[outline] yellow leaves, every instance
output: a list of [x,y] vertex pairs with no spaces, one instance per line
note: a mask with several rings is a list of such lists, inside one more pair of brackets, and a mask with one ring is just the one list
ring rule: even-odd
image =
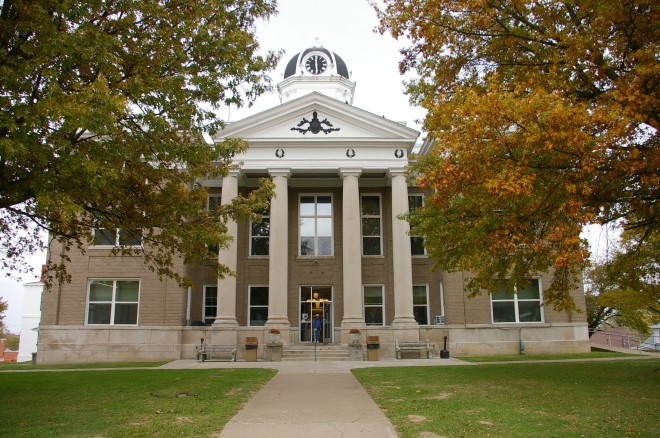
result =
[[500,172],[493,177],[488,179],[484,182],[484,186],[490,193],[506,197],[514,195],[528,195],[532,192],[535,176],[529,173],[525,173],[523,168],[505,165]]
[[588,257],[578,233],[584,224],[626,218],[636,224],[646,224],[651,235],[657,235],[656,205],[660,183],[660,154],[658,146],[660,95],[657,31],[658,4],[647,0],[618,1],[612,0],[572,3],[525,1],[490,2],[481,0],[384,0],[387,12],[381,18],[381,29],[410,36],[409,47],[403,50],[406,67],[418,66],[419,80],[410,84],[410,94],[429,111],[424,126],[436,143],[434,150],[415,165],[419,184],[434,190],[424,229],[428,252],[444,269],[468,269],[485,282],[504,269],[544,269],[551,265],[562,272],[548,296],[570,309],[566,291]]

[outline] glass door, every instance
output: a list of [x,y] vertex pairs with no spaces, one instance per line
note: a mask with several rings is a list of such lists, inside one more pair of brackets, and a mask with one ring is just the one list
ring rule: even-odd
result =
[[333,342],[333,334],[332,293],[332,286],[301,286],[300,291],[300,342],[312,342],[316,341],[324,343],[329,343]]
[[323,328],[322,332],[323,334],[322,338],[322,342],[327,343],[332,343],[333,334],[332,319],[332,301],[327,301],[323,303]]

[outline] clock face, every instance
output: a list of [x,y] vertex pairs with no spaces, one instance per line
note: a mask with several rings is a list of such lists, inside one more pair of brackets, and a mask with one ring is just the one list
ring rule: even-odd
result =
[[315,75],[321,74],[326,70],[327,66],[327,60],[323,56],[319,55],[312,55],[306,60],[305,65],[306,70],[311,73]]

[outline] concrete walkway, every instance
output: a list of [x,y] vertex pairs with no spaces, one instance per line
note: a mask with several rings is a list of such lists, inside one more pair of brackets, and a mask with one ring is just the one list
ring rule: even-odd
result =
[[347,373],[279,374],[272,378],[225,427],[218,438],[268,437],[272,438],[321,437],[351,437],[378,438],[397,437],[394,427],[352,375]]
[[[330,438],[392,438],[397,437],[394,427],[349,370],[356,368],[378,367],[446,366],[451,365],[480,366],[486,363],[471,363],[455,359],[387,359],[378,361],[262,362],[221,362],[209,361],[201,363],[193,360],[178,360],[158,367],[164,369],[261,368],[278,369],[277,375],[261,388],[235,417],[225,427],[216,438],[299,438],[317,437]],[[605,360],[630,360],[632,357],[615,358],[559,360],[563,362]],[[546,361],[492,362],[498,365],[545,362]],[[645,354],[632,359],[648,358]]]
[[255,437],[284,438],[307,438],[311,436],[327,438],[394,438],[398,436],[391,423],[350,372],[353,368],[399,366],[473,365],[456,359],[409,359],[405,360],[387,360],[375,362],[330,361],[322,362],[200,362],[183,360],[173,362],[160,367],[171,369],[246,368],[269,368],[279,370],[278,374],[260,389],[244,407],[223,429],[217,438],[251,438]]

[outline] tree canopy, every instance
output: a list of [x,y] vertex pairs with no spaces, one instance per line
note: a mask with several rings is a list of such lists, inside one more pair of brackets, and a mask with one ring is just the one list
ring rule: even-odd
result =
[[[226,222],[229,217],[242,217],[264,207],[271,190],[267,183],[247,199],[239,197],[234,204],[212,210],[203,208],[207,190],[198,182],[227,173],[233,156],[245,146],[237,140],[211,146],[203,139],[223,126],[216,112],[221,106],[250,104],[271,86],[267,71],[275,67],[280,54],[272,52],[260,55],[255,33],[256,20],[269,18],[275,12],[276,0],[28,0],[0,0],[0,247],[3,269],[18,273],[26,269],[25,256],[43,246],[43,230],[64,244],[65,251],[52,257],[51,269],[67,258],[67,250],[74,246],[83,249],[92,239],[91,229],[120,230],[143,239],[140,247],[118,246],[113,253],[140,253],[153,271],[183,282],[184,278],[173,267],[180,256],[186,263],[198,259],[214,266],[220,275],[227,273],[206,245],[212,243],[227,244]],[[54,269],[62,281],[67,273]]]
[[8,307],[7,303],[3,300],[0,297],[0,335],[4,334],[5,332],[5,322],[4,324],[5,313]]
[[641,230],[635,229],[623,233],[621,246],[604,260],[598,262],[587,270],[586,280],[587,313],[590,329],[606,326],[621,326],[630,328],[639,333],[650,334],[650,325],[660,321],[660,236],[656,233],[649,237],[644,245],[639,245]]
[[425,206],[411,214],[413,233],[424,236],[428,252],[443,269],[472,271],[468,287],[474,292],[495,287],[494,277],[521,284],[537,273],[552,269],[555,278],[543,297],[558,309],[575,308],[569,292],[580,280],[582,270],[589,262],[588,244],[579,236],[584,224],[618,223],[626,230],[636,230],[635,244],[640,248],[657,239],[659,225],[660,155],[658,146],[660,63],[658,2],[650,0],[582,0],[570,1],[515,0],[385,0],[380,12],[380,32],[388,32],[407,43],[402,50],[401,72],[414,70],[418,77],[407,84],[411,101],[428,109],[424,125],[431,146],[411,169],[420,186],[434,189]]

